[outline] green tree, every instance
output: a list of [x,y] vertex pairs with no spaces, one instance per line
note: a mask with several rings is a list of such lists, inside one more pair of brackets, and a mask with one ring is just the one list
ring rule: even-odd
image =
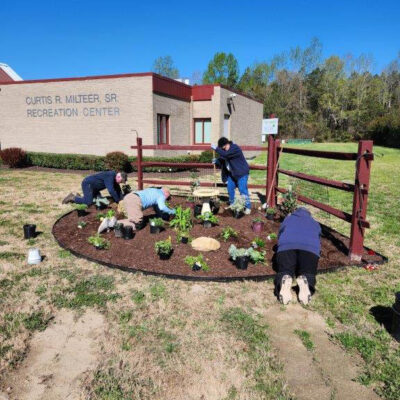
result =
[[174,63],[172,57],[168,55],[169,56],[161,56],[157,58],[154,62],[153,67],[153,71],[163,76],[169,77],[170,78],[175,79],[179,77],[179,71],[174,65]]
[[226,85],[233,88],[237,85],[239,78],[239,71],[238,62],[232,53],[227,54],[223,52],[215,54],[213,58],[209,63],[207,69],[203,75],[203,84],[209,84],[218,83]]

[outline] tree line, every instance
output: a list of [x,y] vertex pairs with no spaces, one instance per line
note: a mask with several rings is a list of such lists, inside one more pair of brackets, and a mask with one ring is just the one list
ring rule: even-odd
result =
[[[339,57],[335,54],[323,59],[322,54],[322,45],[318,39],[313,39],[307,47],[303,48],[298,46],[275,56],[268,62],[256,62],[247,68],[240,74],[238,61],[233,54],[221,52],[215,54],[203,74],[201,84],[220,83],[249,95],[263,102],[264,106],[264,117],[274,114],[279,118],[280,136],[284,138],[311,138],[318,141],[349,141],[370,138],[377,144],[400,148],[400,54],[379,73],[373,73],[373,57],[368,55]],[[154,67],[154,71],[173,78],[179,77],[179,70],[175,68],[171,57],[160,57]]]

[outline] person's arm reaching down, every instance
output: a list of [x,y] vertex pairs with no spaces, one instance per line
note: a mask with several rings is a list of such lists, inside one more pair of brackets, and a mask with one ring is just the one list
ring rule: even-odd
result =
[[115,178],[114,176],[108,176],[105,181],[105,185],[108,191],[116,203],[119,203],[123,196],[122,197],[122,192],[119,193],[116,191],[114,186]]
[[165,202],[165,198],[164,195],[160,195],[157,199],[157,206],[160,211],[163,212],[170,214],[175,214],[175,210],[170,208],[166,206]]

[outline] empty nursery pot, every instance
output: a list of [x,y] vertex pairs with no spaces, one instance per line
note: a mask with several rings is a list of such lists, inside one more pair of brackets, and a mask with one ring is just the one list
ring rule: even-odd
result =
[[170,259],[170,258],[172,254],[172,252],[168,253],[159,253],[159,258],[162,260],[166,260]]
[[263,230],[264,224],[263,222],[253,222],[252,225],[252,229],[254,233],[261,234]]
[[26,224],[24,225],[23,226],[24,234],[24,238],[26,239],[35,238],[36,236],[36,225],[32,224]]
[[78,217],[82,217],[87,215],[88,214],[86,210],[79,210],[78,208],[77,213]]
[[188,243],[189,238],[187,237],[182,236],[181,239],[181,243],[186,244]]
[[154,226],[150,225],[150,233],[152,234],[156,234],[160,233],[160,227],[158,226]]
[[239,219],[245,214],[241,211],[238,211],[234,210],[233,212],[233,216],[235,219]]
[[202,205],[200,204],[196,204],[194,207],[194,216],[196,217],[200,215],[201,215],[202,207]]
[[247,269],[249,261],[249,257],[245,256],[239,256],[241,257],[237,257],[235,261],[236,267],[239,269],[243,269],[241,270]]
[[114,228],[114,231],[115,237],[120,238],[124,237],[124,225],[121,223],[117,223]]
[[201,265],[199,263],[195,262],[192,267],[192,271],[197,271],[201,270]]
[[28,261],[27,259],[28,264],[33,265],[39,264],[41,262],[42,258],[40,254],[40,250],[36,248],[30,248],[28,254]]
[[392,326],[391,333],[394,338],[399,342],[400,342],[400,292],[397,292],[395,296],[395,302],[392,308]]
[[123,232],[124,232],[123,236],[125,240],[133,239],[134,235],[133,227],[131,226],[125,226]]

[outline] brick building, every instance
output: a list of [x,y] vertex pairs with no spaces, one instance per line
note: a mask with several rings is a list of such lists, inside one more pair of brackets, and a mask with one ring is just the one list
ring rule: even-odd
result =
[[[261,131],[263,107],[262,103],[222,85],[210,85],[192,86],[152,73],[147,73],[24,81],[16,80],[17,76],[2,68],[0,63],[0,138],[1,148],[20,147],[29,151],[61,153],[74,153],[103,155],[110,151],[119,150],[129,154],[133,154],[130,146],[136,142],[136,131],[143,139],[143,144],[199,144],[216,142],[220,136],[225,136],[240,144],[257,145],[261,143]],[[144,153],[150,155],[151,151]]]

